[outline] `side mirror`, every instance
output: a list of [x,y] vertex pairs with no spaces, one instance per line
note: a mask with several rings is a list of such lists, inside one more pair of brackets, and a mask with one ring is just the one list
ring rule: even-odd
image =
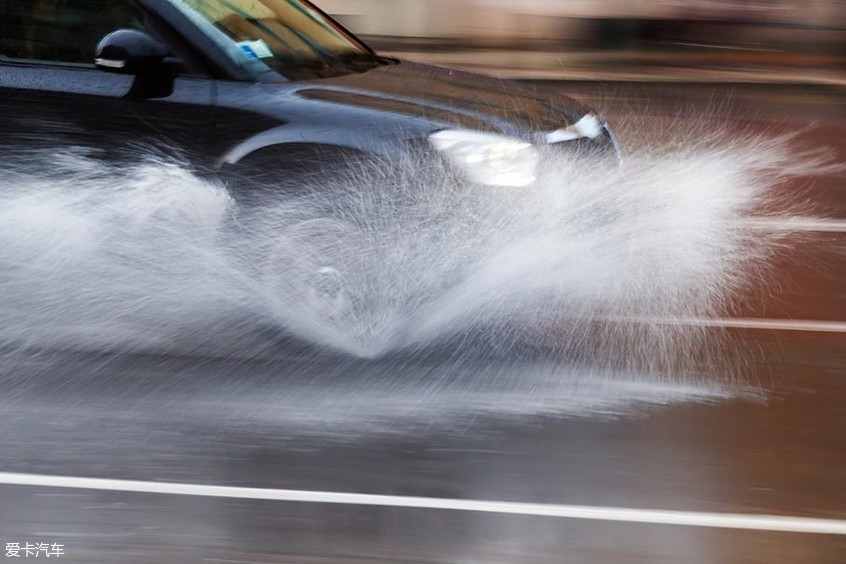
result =
[[132,75],[146,74],[154,72],[160,69],[168,55],[168,49],[147,33],[133,29],[120,29],[105,36],[99,43],[96,50],[95,64],[99,69],[109,72]]

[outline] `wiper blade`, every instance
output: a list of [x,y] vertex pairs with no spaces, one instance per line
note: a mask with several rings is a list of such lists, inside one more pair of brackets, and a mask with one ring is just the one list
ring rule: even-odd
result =
[[394,63],[390,58],[384,57],[372,52],[358,52],[352,51],[338,55],[334,58],[342,63],[347,64],[367,64],[383,66]]

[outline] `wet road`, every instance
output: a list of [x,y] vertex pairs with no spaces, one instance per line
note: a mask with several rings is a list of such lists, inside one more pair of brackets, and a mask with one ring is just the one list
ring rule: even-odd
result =
[[[806,216],[830,220],[792,232],[771,259],[772,268],[761,283],[743,290],[724,314],[742,327],[706,327],[708,345],[690,354],[684,375],[655,373],[636,366],[621,370],[564,362],[424,357],[360,360],[288,350],[263,360],[113,355],[43,351],[37,354],[6,353],[0,371],[0,533],[2,542],[62,543],[65,561],[87,563],[207,562],[214,563],[442,562],[447,563],[841,563],[846,561],[846,234],[846,182],[836,174],[828,172],[796,180],[782,189],[784,199],[801,202]],[[653,136],[710,119],[744,131],[798,131],[796,147],[827,149],[839,163],[846,161],[846,97],[835,89],[608,86],[569,85],[575,94],[605,111],[619,126],[624,144],[647,129]],[[102,481],[53,483],[50,476],[96,478]],[[541,505],[475,506],[467,500]],[[789,516],[776,527],[753,516]],[[155,492],[158,483],[181,484],[168,493]],[[783,229],[783,216],[776,216],[765,229]],[[343,493],[376,494],[379,498],[347,498]],[[435,499],[434,507],[421,508],[419,498]],[[607,509],[598,520],[589,507]],[[31,485],[16,485],[22,473]],[[681,511],[667,516],[650,510]]]

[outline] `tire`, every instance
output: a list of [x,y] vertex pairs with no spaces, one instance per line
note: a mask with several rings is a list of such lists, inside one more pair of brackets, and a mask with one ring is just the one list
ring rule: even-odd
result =
[[359,151],[342,147],[301,144],[285,144],[264,148],[246,156],[238,163],[227,165],[218,174],[228,187],[235,199],[248,205],[261,205],[263,199],[270,197],[296,197],[308,194],[316,189],[329,183],[343,180],[345,172],[367,160],[367,155]]
[[261,280],[270,298],[279,308],[298,316],[304,315],[335,325],[345,325],[356,318],[362,295],[366,290],[366,266],[361,259],[365,250],[362,234],[356,226],[346,221],[330,218],[318,218],[303,221],[284,229],[272,242],[261,270]]

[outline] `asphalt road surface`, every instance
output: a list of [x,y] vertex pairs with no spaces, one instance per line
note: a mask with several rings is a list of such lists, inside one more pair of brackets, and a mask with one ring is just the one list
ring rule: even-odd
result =
[[[385,563],[838,564],[846,562],[846,227],[846,180],[829,170],[793,182],[783,189],[784,198],[800,198],[812,221],[791,224],[790,240],[772,258],[768,282],[742,291],[725,320],[689,320],[722,344],[698,353],[697,369],[683,378],[562,363],[432,357],[362,360],[294,351],[267,359],[174,357],[50,351],[4,353],[0,375],[0,543],[60,545],[63,561],[86,563]],[[639,131],[668,132],[685,123],[713,120],[749,131],[797,131],[796,146],[827,149],[836,161],[846,161],[846,98],[840,90],[819,88],[554,84],[603,109],[620,127],[624,145]],[[783,229],[788,218],[776,216],[760,229]]]

